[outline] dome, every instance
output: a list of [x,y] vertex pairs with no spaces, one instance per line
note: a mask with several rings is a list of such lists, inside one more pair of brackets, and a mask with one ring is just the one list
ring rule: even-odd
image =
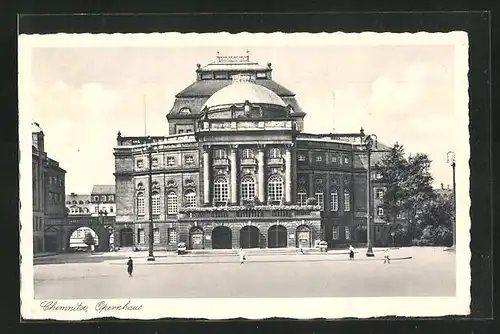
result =
[[260,85],[250,82],[246,82],[235,82],[215,92],[206,102],[202,109],[217,106],[236,104],[241,104],[248,100],[250,103],[257,104],[271,104],[286,107],[285,103],[279,96],[269,89]]
[[34,133],[43,132],[40,126],[37,122],[32,122],[31,125],[31,129],[32,133]]

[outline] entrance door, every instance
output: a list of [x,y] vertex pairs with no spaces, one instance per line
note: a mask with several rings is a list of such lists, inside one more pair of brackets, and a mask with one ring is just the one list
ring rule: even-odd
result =
[[232,232],[230,228],[225,226],[219,226],[215,228],[214,228],[212,232],[212,248],[215,249],[231,249],[232,247]]
[[287,230],[284,226],[280,225],[274,225],[269,228],[268,233],[268,247],[271,248],[286,248],[287,246]]
[[133,247],[133,232],[132,228],[124,228],[120,230],[120,247]]
[[303,246],[301,247],[307,248],[311,247],[312,243],[311,242],[311,235],[310,228],[306,226],[298,226],[296,234],[297,234],[296,238],[297,242],[297,247]]
[[240,231],[240,247],[243,248],[259,248],[260,232],[258,228],[254,226],[244,226]]
[[203,249],[204,245],[203,244],[203,231],[199,228],[192,228],[190,232],[190,249]]

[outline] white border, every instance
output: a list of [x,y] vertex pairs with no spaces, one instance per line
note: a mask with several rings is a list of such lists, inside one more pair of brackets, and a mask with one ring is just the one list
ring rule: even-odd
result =
[[[126,319],[191,318],[220,319],[241,318],[256,319],[278,317],[301,319],[357,317],[362,318],[393,315],[400,316],[428,317],[450,315],[468,315],[470,302],[470,225],[469,210],[470,206],[469,189],[469,159],[468,112],[468,40],[466,32],[454,32],[446,33],[378,33],[366,32],[357,34],[337,33],[252,34],[248,33],[232,34],[227,33],[205,34],[156,33],[152,34],[87,34],[23,35],[19,36],[19,91],[20,175],[21,221],[26,223],[21,230],[21,278],[23,283],[21,289],[21,314],[24,319],[80,320],[111,316]],[[226,45],[248,47],[264,45],[263,40],[267,44],[275,46],[300,45],[385,45],[389,44],[408,45],[422,44],[429,45],[455,45],[455,74],[456,154],[457,212],[456,283],[457,297],[436,298],[432,297],[406,298],[301,298],[299,304],[297,298],[247,299],[243,302],[238,299],[134,299],[131,304],[144,306],[141,311],[113,312],[96,312],[93,307],[99,300],[83,300],[89,307],[88,312],[44,312],[39,305],[40,301],[34,299],[32,241],[32,217],[31,162],[27,152],[31,153],[30,131],[31,115],[31,49],[37,47],[133,47],[181,46],[186,47],[215,46]],[[62,304],[77,304],[81,300],[63,300]],[[124,303],[128,300],[113,300],[112,304]],[[295,305],[309,305],[299,308]]]

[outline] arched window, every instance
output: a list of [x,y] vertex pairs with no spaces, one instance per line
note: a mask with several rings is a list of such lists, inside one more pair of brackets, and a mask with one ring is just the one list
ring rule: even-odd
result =
[[322,189],[317,189],[315,193],[315,198],[317,202],[317,206],[318,205],[322,208],[319,210],[324,211],[324,194]]
[[154,191],[152,195],[152,214],[155,215],[159,215],[160,213],[160,196],[159,192],[155,191]]
[[268,196],[269,198],[272,202],[281,201],[281,200],[283,196],[283,179],[279,176],[278,175],[274,175],[269,178],[268,183]]
[[338,211],[338,206],[339,202],[338,197],[338,193],[337,189],[332,189],[330,196],[331,195],[330,201],[331,200],[330,204],[331,211],[336,212]]
[[176,214],[178,211],[178,200],[177,195],[174,191],[170,191],[167,195],[167,213],[170,214]]
[[214,153],[214,158],[217,159],[223,159],[227,158],[226,151],[225,149],[216,149]]
[[242,154],[242,158],[245,159],[249,159],[254,158],[254,153],[252,149],[248,148],[244,149],[243,148]]
[[218,203],[224,203],[227,201],[228,197],[228,183],[227,179],[223,176],[219,176],[214,180],[213,197],[215,202]]
[[306,205],[307,201],[307,192],[304,188],[300,188],[298,191],[297,196],[297,204],[302,206]]
[[281,150],[278,148],[271,148],[269,152],[269,157],[272,158],[280,158],[281,156]]
[[195,191],[191,190],[187,190],[185,193],[185,197],[186,207],[190,208],[195,207],[197,206],[196,199],[196,195]]
[[350,193],[348,189],[345,189],[344,192],[344,212],[349,212],[351,210],[351,206]]
[[253,177],[249,176],[244,176],[241,181],[241,198],[245,200],[252,200],[255,196],[255,181]]
[[145,213],[145,207],[144,194],[143,192],[139,192],[137,195],[137,214],[140,215],[144,215]]

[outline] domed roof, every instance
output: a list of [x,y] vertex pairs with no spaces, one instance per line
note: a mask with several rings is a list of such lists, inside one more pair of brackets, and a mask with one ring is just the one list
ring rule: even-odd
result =
[[32,133],[43,132],[40,126],[37,122],[32,122],[31,125],[31,129]]
[[260,85],[251,82],[243,81],[236,81],[231,84],[215,92],[206,102],[202,109],[217,106],[236,104],[241,104],[248,100],[250,103],[257,104],[271,104],[286,107],[285,103],[279,96],[269,89]]

